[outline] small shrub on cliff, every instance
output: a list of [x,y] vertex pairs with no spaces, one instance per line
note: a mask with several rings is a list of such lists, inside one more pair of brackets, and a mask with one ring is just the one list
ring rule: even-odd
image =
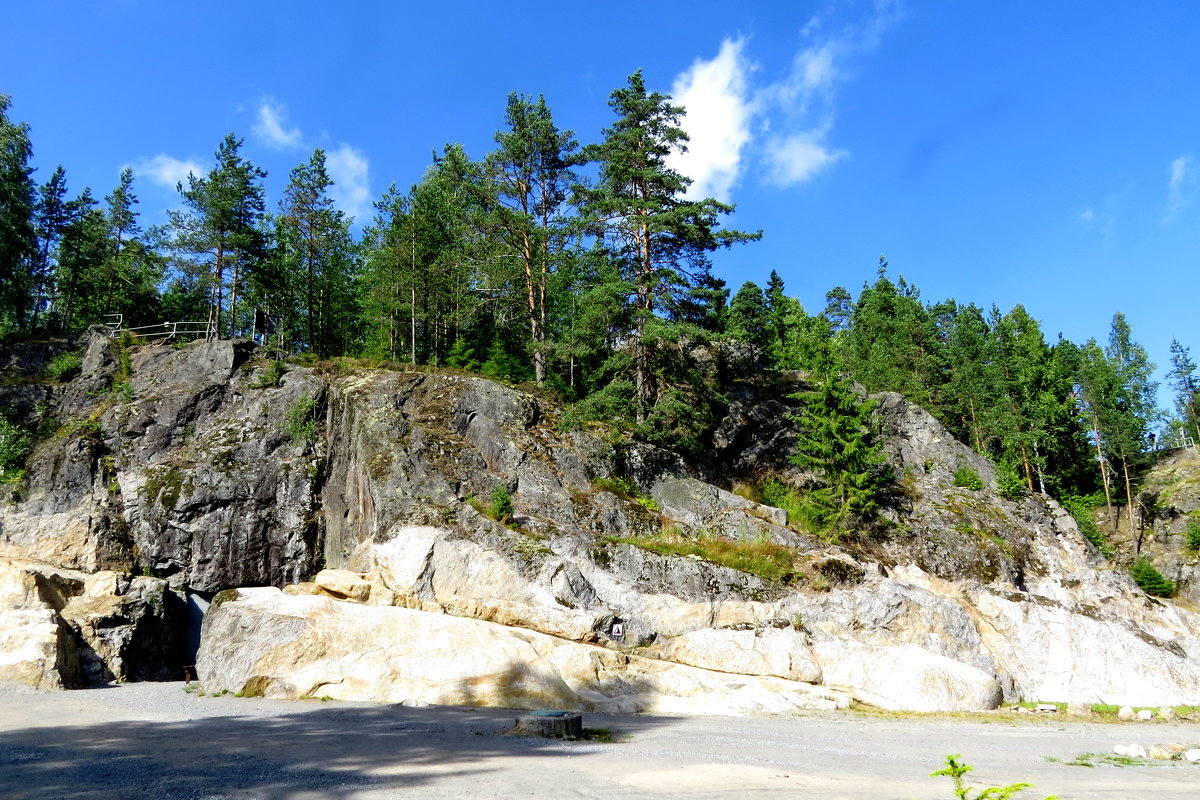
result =
[[1018,501],[1024,498],[1028,493],[1028,488],[1026,482],[1012,466],[1006,463],[1002,463],[998,465],[996,474],[998,487],[998,494],[1003,498],[1010,501]]
[[496,486],[491,495],[491,517],[502,524],[506,524],[511,520],[514,510],[510,493],[506,486],[501,484]]
[[1200,520],[1194,519],[1189,521],[1185,534],[1186,547],[1194,553],[1200,553]]
[[315,440],[318,429],[316,418],[317,404],[315,399],[306,391],[287,413],[285,431],[296,444],[310,444]]
[[81,372],[82,359],[79,353],[70,352],[60,354],[52,359],[45,369],[45,375],[52,380],[63,382],[71,380]]
[[1093,498],[1074,495],[1067,495],[1061,498],[1061,504],[1075,520],[1082,535],[1091,543],[1105,556],[1112,558],[1113,550],[1092,516],[1092,510],[1095,506]]
[[27,457],[33,448],[33,439],[27,432],[0,415],[0,483],[14,482],[20,480],[23,474],[23,467]]
[[1175,592],[1175,584],[1167,578],[1144,557],[1140,557],[1129,567],[1129,573],[1139,587],[1148,594],[1159,597],[1169,597]]
[[981,491],[984,487],[984,483],[977,471],[968,466],[964,465],[955,470],[953,477],[953,486],[963,488],[974,491]]
[[650,511],[657,513],[661,512],[661,508],[657,501],[641,492],[633,482],[627,479],[614,477],[602,478],[593,479],[592,484],[598,489],[610,492],[626,500],[637,503]]
[[250,388],[255,389],[262,389],[280,386],[284,375],[288,372],[288,366],[282,361],[277,359],[272,361],[268,367],[255,381],[250,384]]

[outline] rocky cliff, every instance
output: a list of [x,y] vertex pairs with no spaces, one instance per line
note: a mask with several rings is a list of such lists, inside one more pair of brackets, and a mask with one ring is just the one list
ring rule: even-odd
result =
[[[27,376],[0,389],[0,400],[37,395],[21,409],[29,424],[53,418],[58,429],[39,444],[0,508],[1,631],[30,630],[0,642],[0,675],[48,686],[156,676],[190,660],[181,630],[185,600],[214,597],[196,663],[206,688],[264,694],[545,707],[728,713],[843,707],[855,700],[893,709],[982,709],[1012,698],[1158,705],[1200,703],[1200,616],[1189,606],[1147,597],[1082,539],[1072,519],[1049,498],[1001,499],[990,463],[955,441],[931,416],[894,395],[882,396],[878,411],[897,485],[885,527],[834,546],[808,534],[782,511],[730,491],[773,476],[802,483],[785,459],[792,446],[787,397],[804,376],[747,379],[735,387],[711,455],[700,465],[597,429],[573,430],[553,403],[483,379],[421,370],[278,366],[246,341],[129,348],[92,333],[77,379],[49,386]],[[707,555],[656,544],[725,541],[733,551],[774,546],[775,571],[743,571]],[[982,490],[954,486],[953,473],[966,465],[982,477]],[[496,514],[495,498],[512,505]]]

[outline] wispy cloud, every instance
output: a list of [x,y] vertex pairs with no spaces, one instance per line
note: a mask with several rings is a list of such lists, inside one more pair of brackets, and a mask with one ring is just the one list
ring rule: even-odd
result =
[[1083,222],[1088,223],[1095,221],[1096,215],[1094,209],[1088,207],[1078,215],[1078,219]]
[[252,128],[253,133],[267,145],[276,149],[289,149],[303,147],[303,138],[300,129],[296,127],[290,128],[286,127],[287,121],[287,112],[285,107],[273,99],[269,98],[263,100],[259,107],[257,120]]
[[690,138],[686,152],[675,151],[668,161],[670,166],[693,181],[686,194],[691,200],[712,196],[727,203],[742,171],[743,151],[751,136],[750,124],[756,110],[747,93],[747,75],[753,68],[743,55],[745,41],[726,39],[713,60],[696,60],[688,70],[676,78],[672,90],[673,101],[687,109],[683,125]]
[[136,176],[147,178],[153,183],[172,189],[181,183],[186,183],[189,174],[193,174],[199,178],[207,172],[200,164],[191,159],[181,160],[165,154],[159,154],[150,159],[137,162],[131,166]]
[[825,137],[825,129],[818,130],[791,135],[774,137],[767,142],[767,156],[772,167],[769,179],[776,184],[786,186],[806,182],[826,167],[847,155],[846,151],[830,149],[823,141]]
[[326,168],[333,185],[328,192],[337,207],[351,217],[360,220],[366,220],[371,206],[369,183],[369,161],[362,152],[348,145],[343,145],[326,153]]
[[760,101],[769,119],[769,134],[764,144],[770,182],[785,186],[794,185],[810,180],[821,171],[846,156],[849,152],[829,144],[836,114],[836,100],[839,87],[853,76],[854,61],[877,47],[886,31],[900,16],[899,2],[877,0],[870,16],[827,32],[827,23],[817,16],[810,20],[802,32],[809,43],[794,54],[789,70],[783,78],[761,89]]
[[688,110],[683,125],[691,138],[687,152],[673,155],[670,165],[693,180],[687,197],[714,196],[726,202],[747,173],[749,164],[759,164],[766,182],[785,187],[804,183],[851,154],[833,142],[838,89],[853,77],[857,61],[878,46],[884,33],[899,17],[899,3],[889,0],[877,0],[868,15],[848,23],[832,22],[823,17],[813,17],[801,30],[803,45],[795,52],[777,80],[761,81],[764,70],[749,58],[750,42],[742,38],[724,40],[717,55],[710,60],[698,59],[674,80],[672,98]]
[[1184,155],[1174,159],[1169,166],[1168,188],[1163,219],[1164,224],[1175,221],[1190,199],[1190,190],[1195,178],[1192,167],[1193,161],[1192,157]]

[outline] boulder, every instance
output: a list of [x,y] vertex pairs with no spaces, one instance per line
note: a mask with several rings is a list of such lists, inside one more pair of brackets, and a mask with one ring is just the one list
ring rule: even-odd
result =
[[995,709],[1002,701],[1002,690],[995,678],[979,669],[928,651],[914,645],[866,645],[849,640],[839,641],[829,640],[815,643],[813,650],[821,667],[824,686],[850,693],[856,700],[887,710],[934,711],[978,711]]
[[371,591],[371,585],[361,574],[347,570],[337,569],[323,569],[315,576],[313,583],[322,591],[336,599],[349,600],[355,602],[365,602],[369,599]]

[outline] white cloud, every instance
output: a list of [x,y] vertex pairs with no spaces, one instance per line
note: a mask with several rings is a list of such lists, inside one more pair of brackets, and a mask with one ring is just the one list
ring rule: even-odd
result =
[[747,95],[747,75],[753,68],[743,57],[744,39],[725,39],[716,57],[708,61],[697,59],[687,71],[677,77],[672,88],[673,101],[687,109],[682,125],[690,137],[686,152],[674,152],[668,160],[670,166],[693,181],[686,194],[690,200],[712,196],[726,203],[742,172],[743,149],[751,138],[750,124],[756,110]]
[[852,78],[854,61],[877,47],[886,31],[900,15],[899,5],[891,0],[876,0],[871,16],[840,27],[830,27],[825,19],[812,18],[801,33],[809,43],[794,54],[787,73],[779,80],[761,88],[756,99],[762,110],[761,130],[772,132],[763,145],[764,161],[769,171],[768,180],[780,186],[790,186],[810,180],[824,169],[850,154],[829,144],[835,116],[835,103],[839,87]]
[[178,184],[187,182],[188,175],[193,174],[200,178],[206,174],[206,170],[193,160],[181,160],[165,154],[160,154],[152,158],[136,163],[131,167],[137,176],[143,176],[152,182],[174,190]]
[[334,185],[330,188],[329,194],[337,207],[351,217],[361,220],[366,220],[371,206],[369,183],[369,161],[362,152],[348,145],[343,144],[337,149],[326,152],[326,170]]
[[266,99],[260,105],[258,111],[258,119],[252,129],[256,136],[275,149],[286,149],[303,147],[302,133],[299,128],[286,128],[287,116],[286,108],[273,99]]
[[766,144],[766,155],[771,168],[770,179],[775,183],[785,186],[806,182],[823,169],[846,156],[847,152],[840,150],[831,150],[821,141],[824,137],[823,129],[782,137],[775,137]]
[[1168,190],[1163,221],[1167,223],[1174,221],[1189,201],[1189,189],[1194,180],[1194,172],[1190,169],[1193,161],[1192,156],[1180,156],[1172,161],[1169,168]]
[[1087,208],[1079,214],[1078,219],[1083,222],[1088,223],[1093,222],[1096,216],[1094,210],[1091,208]]

